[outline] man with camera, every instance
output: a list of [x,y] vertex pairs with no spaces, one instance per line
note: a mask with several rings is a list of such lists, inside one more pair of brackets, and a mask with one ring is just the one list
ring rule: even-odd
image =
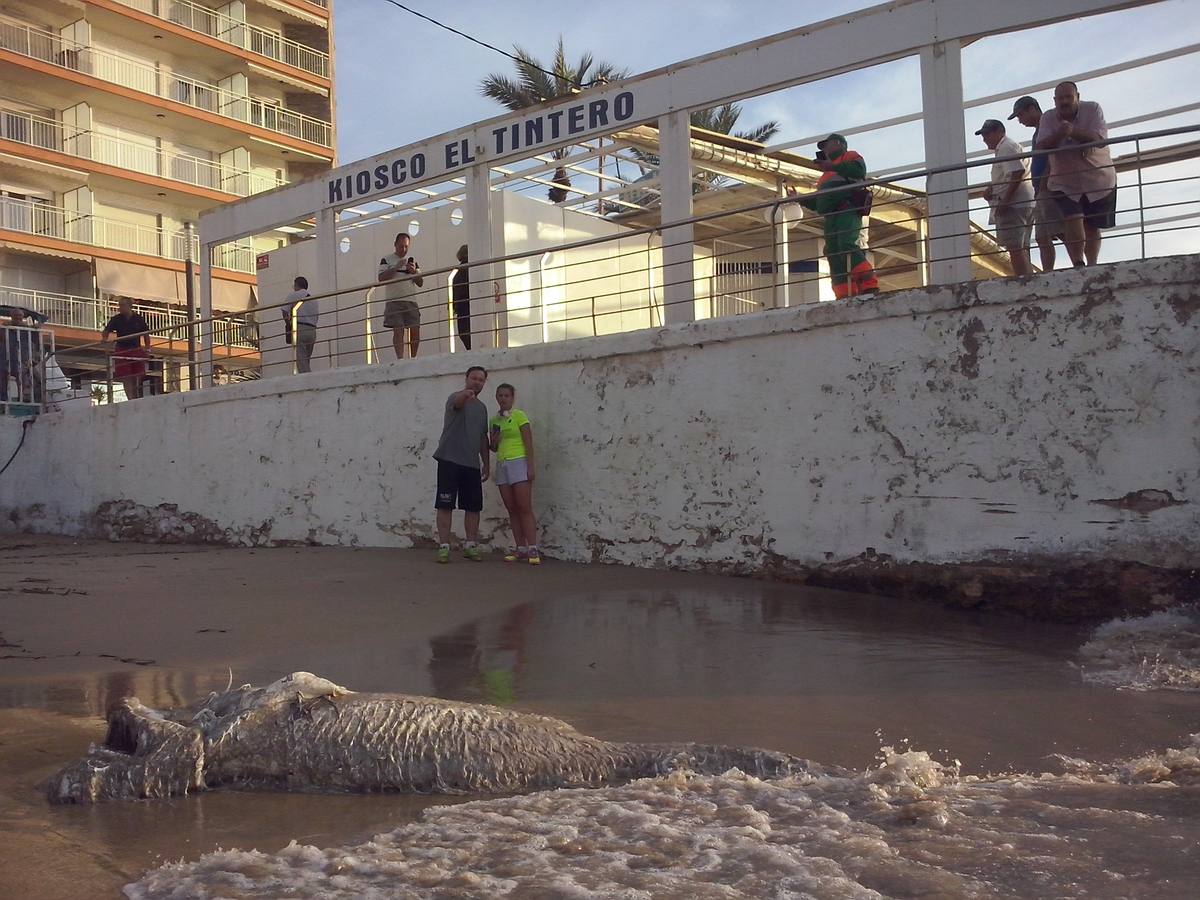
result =
[[394,243],[394,253],[384,256],[379,263],[377,281],[383,283],[383,296],[386,301],[383,322],[384,327],[392,329],[394,349],[398,360],[404,358],[405,333],[407,329],[410,356],[416,358],[420,341],[420,307],[416,300],[417,290],[423,286],[423,278],[419,275],[420,269],[413,257],[408,255],[411,244],[411,236],[405,232],[397,234]]
[[822,216],[826,252],[834,294],[839,299],[878,291],[878,280],[861,244],[864,217],[869,214],[871,195],[867,188],[853,186],[866,178],[865,162],[859,153],[849,150],[845,137],[835,133],[818,143],[814,166],[822,171],[815,193],[797,197],[794,187],[789,186],[787,190],[804,207]]

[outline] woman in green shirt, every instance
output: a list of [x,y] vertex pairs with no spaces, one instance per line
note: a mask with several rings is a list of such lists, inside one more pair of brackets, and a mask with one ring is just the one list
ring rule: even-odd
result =
[[504,383],[497,388],[496,397],[500,412],[490,419],[490,445],[498,456],[494,479],[509,515],[516,549],[504,557],[509,562],[525,561],[536,566],[541,563],[536,534],[536,523],[532,508],[532,486],[535,476],[534,446],[530,420],[523,411],[513,408],[515,389],[511,384]]

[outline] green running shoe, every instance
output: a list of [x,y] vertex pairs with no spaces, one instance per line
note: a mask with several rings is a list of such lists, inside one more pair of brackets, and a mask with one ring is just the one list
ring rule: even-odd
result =
[[468,547],[464,549],[464,556],[469,560],[479,562],[483,560],[482,554],[478,547]]
[[439,547],[437,551],[436,560],[439,564],[445,564],[450,562],[450,551],[448,547]]

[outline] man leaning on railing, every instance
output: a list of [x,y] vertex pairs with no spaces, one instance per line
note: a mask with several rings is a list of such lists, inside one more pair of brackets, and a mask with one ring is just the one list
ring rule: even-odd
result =
[[1097,102],[1081,101],[1076,83],[1067,81],[1059,84],[1054,91],[1055,108],[1043,114],[1040,121],[1036,149],[1058,151],[1050,155],[1048,186],[1064,217],[1067,250],[1074,266],[1095,265],[1098,261],[1101,242],[1101,230],[1115,226],[1117,176],[1108,146],[1072,149],[1074,145],[1087,144],[1108,139],[1108,130],[1103,111]]
[[141,315],[133,311],[131,298],[121,297],[118,303],[118,314],[113,316],[106,325],[101,336],[102,341],[107,341],[111,333],[117,336],[113,358],[113,376],[121,380],[127,399],[137,399],[143,396],[142,383],[146,373],[146,361],[149,357],[150,338],[148,334],[149,326]]

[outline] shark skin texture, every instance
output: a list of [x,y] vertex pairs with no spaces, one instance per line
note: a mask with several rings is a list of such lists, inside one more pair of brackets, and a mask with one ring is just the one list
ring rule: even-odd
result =
[[733,769],[761,778],[834,774],[834,770],[785,753],[710,745],[607,742],[581,733],[562,720],[497,707],[411,695],[354,692],[308,672],[296,672],[259,689],[248,685],[216,694],[187,707],[156,711],[129,697],[110,708],[105,742],[45,782],[46,797],[53,803],[92,803],[109,800],[162,798],[213,789],[319,792],[381,792],[478,794],[519,793],[559,788],[599,787],[682,770],[717,775]]

